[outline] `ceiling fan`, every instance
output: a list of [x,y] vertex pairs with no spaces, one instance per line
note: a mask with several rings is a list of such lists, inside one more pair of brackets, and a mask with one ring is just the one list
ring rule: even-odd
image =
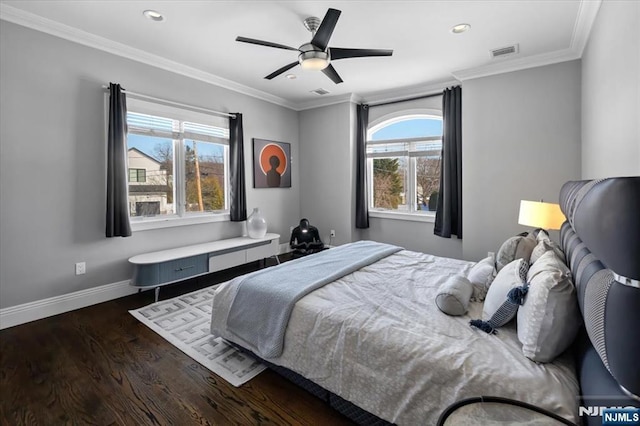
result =
[[320,70],[336,84],[344,82],[330,62],[336,60],[360,57],[389,56],[393,55],[393,50],[381,49],[362,49],[327,47],[341,12],[340,10],[329,8],[322,22],[316,17],[309,17],[303,21],[305,28],[313,34],[312,42],[303,44],[298,48],[288,46],[276,43],[239,36],[236,41],[276,48],[296,51],[300,52],[298,56],[298,60],[284,66],[264,78],[270,80],[296,66],[300,65],[305,69]]

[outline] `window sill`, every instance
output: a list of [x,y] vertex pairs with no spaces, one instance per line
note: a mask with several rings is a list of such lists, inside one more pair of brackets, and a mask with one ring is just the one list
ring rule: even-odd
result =
[[136,232],[143,231],[166,228],[192,225],[219,222],[230,221],[230,215],[226,213],[224,214],[219,214],[201,215],[186,217],[147,218],[131,220],[131,224],[132,232]]
[[374,218],[378,218],[409,221],[435,223],[435,213],[403,213],[399,212],[379,211],[373,211],[369,210],[369,216]]

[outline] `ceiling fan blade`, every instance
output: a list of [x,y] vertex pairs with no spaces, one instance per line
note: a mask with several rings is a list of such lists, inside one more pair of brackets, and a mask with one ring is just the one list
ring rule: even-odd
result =
[[316,32],[316,33],[311,41],[312,45],[324,51],[327,47],[332,34],[336,25],[341,12],[340,10],[330,8],[327,12]]
[[322,72],[330,78],[335,84],[339,84],[343,82],[343,81],[334,68],[330,63],[327,67],[322,70]]
[[331,60],[336,60],[350,58],[363,57],[386,56],[392,56],[394,50],[382,49],[362,49],[340,48],[333,48],[329,48]]
[[272,73],[265,77],[264,78],[270,80],[285,72],[299,64],[299,62],[297,61],[284,66]]
[[292,47],[271,42],[260,40],[245,37],[237,36],[236,41],[252,44],[262,45],[263,46],[276,48],[290,50],[298,51],[298,49]]

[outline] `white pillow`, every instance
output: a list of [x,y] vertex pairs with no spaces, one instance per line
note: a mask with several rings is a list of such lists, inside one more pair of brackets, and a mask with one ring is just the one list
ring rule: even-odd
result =
[[581,317],[577,300],[576,291],[571,278],[571,273],[569,269],[558,257],[553,250],[548,250],[532,265],[528,273],[529,290],[524,303],[519,309],[517,315],[517,331],[524,355],[534,361],[541,362],[550,362],[568,348],[573,341],[581,325]]
[[472,292],[472,285],[466,277],[460,275],[456,275],[448,278],[439,288],[436,297],[436,304],[441,311],[450,315],[464,315],[467,311]]
[[[523,259],[516,259],[501,269],[496,276],[488,290],[483,308],[483,320],[488,321],[490,320],[507,299],[508,293],[514,288],[526,285],[527,273],[529,264],[527,260]],[[514,310],[511,316],[504,319],[503,325],[515,317],[516,311]]]
[[480,301],[484,301],[487,292],[496,275],[495,261],[492,255],[481,260],[474,265],[469,272],[467,277],[473,286],[473,291],[471,300]]
[[501,246],[496,257],[496,268],[498,272],[509,263],[516,259],[522,258],[529,262],[532,250],[533,250],[537,243],[536,238],[532,235],[525,236],[517,236],[507,239]]

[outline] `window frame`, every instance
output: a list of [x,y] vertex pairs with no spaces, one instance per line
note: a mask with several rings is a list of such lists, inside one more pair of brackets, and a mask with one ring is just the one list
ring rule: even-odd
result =
[[[178,140],[174,136],[165,138],[172,141],[174,153],[173,158],[174,201],[175,213],[168,215],[130,217],[132,232],[215,222],[230,221],[230,201],[229,138],[228,119],[219,117],[188,109],[187,107],[180,108],[137,98],[133,95],[127,95],[128,112],[158,116],[179,122],[179,128],[173,130],[182,135]],[[187,141],[194,141],[204,143],[215,143],[223,146],[224,185],[223,186],[225,205],[223,210],[204,212],[186,211],[186,179],[185,148]],[[215,141],[198,139],[194,133],[184,131],[184,122],[207,125],[224,129],[224,137],[213,137]],[[105,105],[108,105],[108,94],[105,94]],[[108,119],[108,108],[105,108],[106,116],[106,123]],[[145,134],[137,132],[133,134]],[[128,134],[132,129],[128,129]]]
[[[370,139],[375,132],[383,128],[396,123],[413,119],[435,119],[442,120],[442,111],[435,109],[412,109],[410,110],[402,110],[383,115],[369,124],[367,131],[367,138],[366,145],[368,148],[370,141],[372,144],[414,142],[432,140],[435,138],[429,136],[380,141],[371,141]],[[370,217],[398,220],[422,222],[435,222],[435,212],[419,210],[415,210],[415,202],[409,203],[410,208],[409,211],[399,211],[376,209],[373,205],[374,200],[373,187],[373,158],[366,154],[368,209]],[[406,191],[412,195],[417,194],[416,160],[417,156],[411,156],[411,150],[405,152],[408,159],[408,174]],[[398,154],[393,156],[385,157],[380,156],[376,158],[398,158]],[[442,141],[442,135],[440,135],[439,140]]]

